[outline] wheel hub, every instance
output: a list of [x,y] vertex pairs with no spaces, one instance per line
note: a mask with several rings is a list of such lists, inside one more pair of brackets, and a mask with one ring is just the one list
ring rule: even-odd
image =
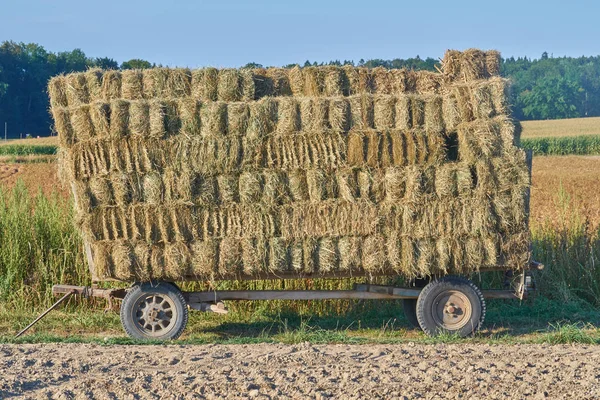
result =
[[162,336],[173,328],[176,318],[176,312],[174,303],[168,296],[156,295],[150,294],[139,299],[136,304],[134,322],[137,328],[141,330],[146,336]]
[[462,292],[454,290],[448,290],[439,294],[433,303],[433,315],[434,319],[438,325],[450,331],[457,330],[465,326],[470,319],[472,312],[472,306],[467,296]]

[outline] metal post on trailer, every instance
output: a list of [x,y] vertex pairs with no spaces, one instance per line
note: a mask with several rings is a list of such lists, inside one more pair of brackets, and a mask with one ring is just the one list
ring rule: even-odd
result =
[[74,290],[68,292],[56,302],[49,308],[39,316],[30,324],[18,333],[15,337],[15,338],[19,338],[21,336],[43,318],[50,312],[67,299],[76,292]]

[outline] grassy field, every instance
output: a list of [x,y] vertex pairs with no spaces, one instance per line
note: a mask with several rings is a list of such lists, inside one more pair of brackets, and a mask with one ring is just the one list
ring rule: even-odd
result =
[[566,137],[575,136],[600,135],[600,117],[591,117],[587,118],[582,118],[555,120],[525,121],[521,122],[523,129],[522,138],[533,138]]

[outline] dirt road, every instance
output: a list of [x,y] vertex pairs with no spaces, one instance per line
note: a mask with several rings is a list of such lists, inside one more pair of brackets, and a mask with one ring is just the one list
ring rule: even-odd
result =
[[49,344],[45,345],[0,345],[0,398],[210,398],[422,398],[427,399],[454,398],[517,399],[570,398],[585,399],[600,398],[600,347],[589,346],[497,345],[309,345],[266,345],[136,346],[106,346],[71,344]]

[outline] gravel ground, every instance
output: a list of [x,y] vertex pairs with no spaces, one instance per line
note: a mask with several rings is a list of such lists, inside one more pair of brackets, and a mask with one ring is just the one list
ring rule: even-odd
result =
[[87,344],[0,345],[0,398],[116,398],[317,398],[420,398],[429,399],[452,398],[469,398],[600,399],[600,346],[496,345],[312,345],[307,343],[296,345],[259,344],[255,345],[138,346],[102,346]]

